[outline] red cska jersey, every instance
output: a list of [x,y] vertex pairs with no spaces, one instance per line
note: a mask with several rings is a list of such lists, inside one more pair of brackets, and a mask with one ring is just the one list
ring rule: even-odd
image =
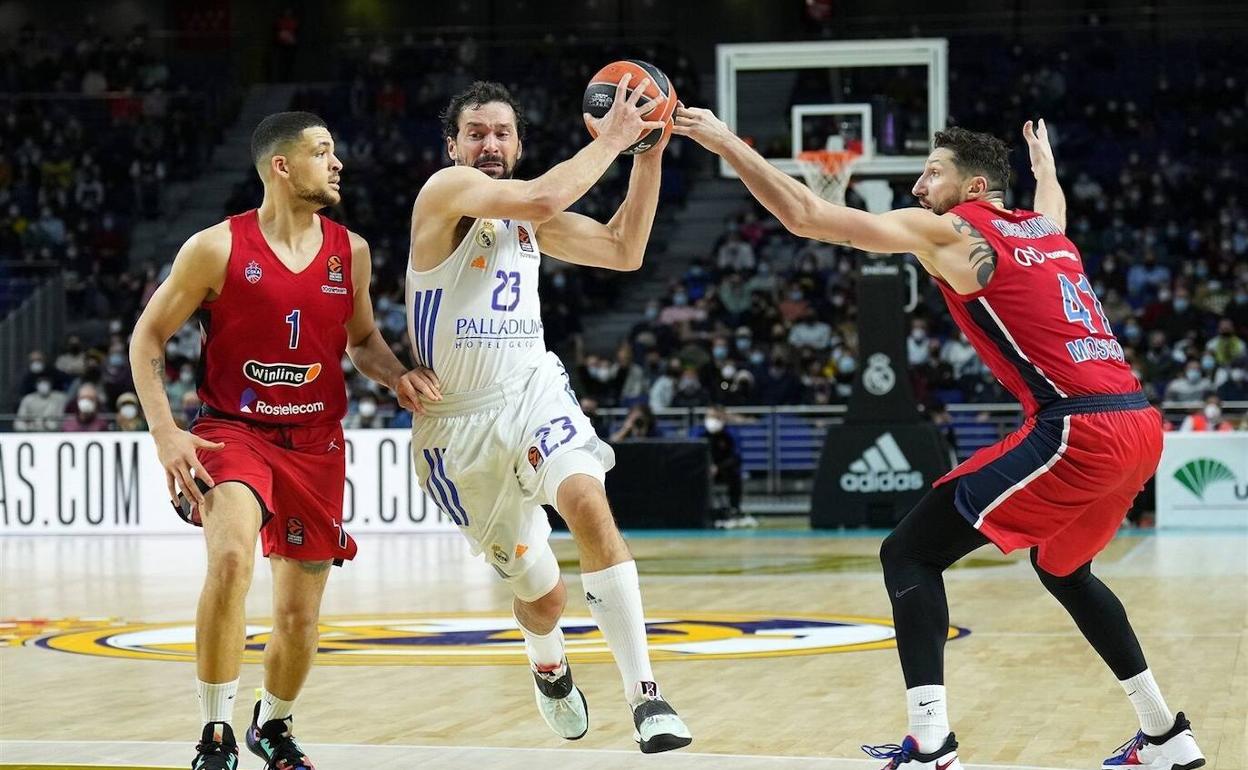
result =
[[1075,396],[1131,393],[1141,390],[1084,271],[1079,250],[1048,217],[1028,210],[1003,210],[983,201],[968,201],[950,210],[974,226],[997,254],[996,270],[987,287],[970,295],[960,295],[941,280],[936,280],[954,319],[993,374],[1022,403],[1028,416],[1062,399]]
[[347,411],[346,388],[340,363],[348,342],[345,325],[353,315],[352,259],[348,231],[341,225],[318,215],[324,244],[308,267],[294,274],[272,251],[259,229],[257,209],[229,218],[232,241],[225,282],[218,298],[201,306],[200,317],[205,336],[199,390],[201,401],[216,412],[254,422],[281,425],[310,425],[340,422]]

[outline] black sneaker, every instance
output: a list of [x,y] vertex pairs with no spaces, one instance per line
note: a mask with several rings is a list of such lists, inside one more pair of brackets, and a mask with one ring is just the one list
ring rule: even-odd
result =
[[265,770],[315,770],[314,766],[297,744],[291,734],[292,718],[270,720],[262,726],[257,725],[261,702],[257,702],[253,711],[253,720],[245,736],[247,746],[252,753],[266,761]]
[[657,685],[652,682],[642,682],[634,686],[637,703],[633,708],[633,715],[635,727],[634,737],[643,753],[658,753],[681,748],[690,744],[692,740],[690,731],[672,707],[659,694]]
[[223,722],[213,722],[205,725],[200,742],[196,745],[197,755],[191,764],[191,770],[236,770],[238,763],[238,751],[237,744],[230,725]]

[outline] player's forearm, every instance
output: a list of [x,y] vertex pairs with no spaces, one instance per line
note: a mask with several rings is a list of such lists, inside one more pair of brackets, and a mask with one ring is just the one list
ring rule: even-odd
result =
[[1055,168],[1033,168],[1037,183],[1033,206],[1036,211],[1048,217],[1064,231],[1066,227],[1066,202],[1063,190],[1057,179]]
[[661,154],[653,157],[641,156],[635,158],[626,197],[608,225],[617,234],[619,251],[617,257],[619,270],[635,270],[641,268],[657,210],[661,179]]
[[368,336],[358,344],[348,346],[347,353],[356,369],[370,379],[394,391],[397,380],[406,372],[405,368],[385,341],[379,330],[374,327]]
[[785,228],[795,234],[802,235],[808,228],[815,200],[809,188],[773,166],[740,138],[733,136],[720,151],[721,156],[735,169],[743,182],[755,198],[780,221]]
[[135,331],[130,344],[130,362],[136,395],[139,399],[150,432],[154,434],[177,428],[165,389],[165,372],[164,341],[140,327]]
[[539,177],[532,181],[534,198],[543,202],[548,218],[565,210],[582,197],[602,176],[619,155],[619,149],[601,137],[590,142],[571,158],[558,164]]

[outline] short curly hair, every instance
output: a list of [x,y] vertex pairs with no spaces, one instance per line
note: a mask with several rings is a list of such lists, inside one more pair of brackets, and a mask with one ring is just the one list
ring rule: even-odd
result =
[[1009,147],[1004,141],[987,133],[977,132],[955,126],[935,133],[933,149],[947,148],[952,152],[955,165],[962,174],[981,175],[987,179],[990,189],[1004,191],[1010,180]]
[[463,110],[467,107],[475,108],[490,102],[498,102],[506,104],[511,107],[515,115],[517,136],[523,140],[525,135],[526,123],[523,113],[518,103],[507,88],[500,83],[489,81],[476,81],[465,90],[453,96],[440,117],[443,123],[444,138],[455,139],[459,131],[458,120]]

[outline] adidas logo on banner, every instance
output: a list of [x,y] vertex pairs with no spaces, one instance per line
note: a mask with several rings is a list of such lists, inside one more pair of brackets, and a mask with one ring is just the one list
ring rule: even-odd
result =
[[912,491],[923,487],[922,472],[913,470],[891,433],[885,433],[863,452],[862,456],[850,464],[847,472],[841,476],[840,484],[843,491],[863,493]]

